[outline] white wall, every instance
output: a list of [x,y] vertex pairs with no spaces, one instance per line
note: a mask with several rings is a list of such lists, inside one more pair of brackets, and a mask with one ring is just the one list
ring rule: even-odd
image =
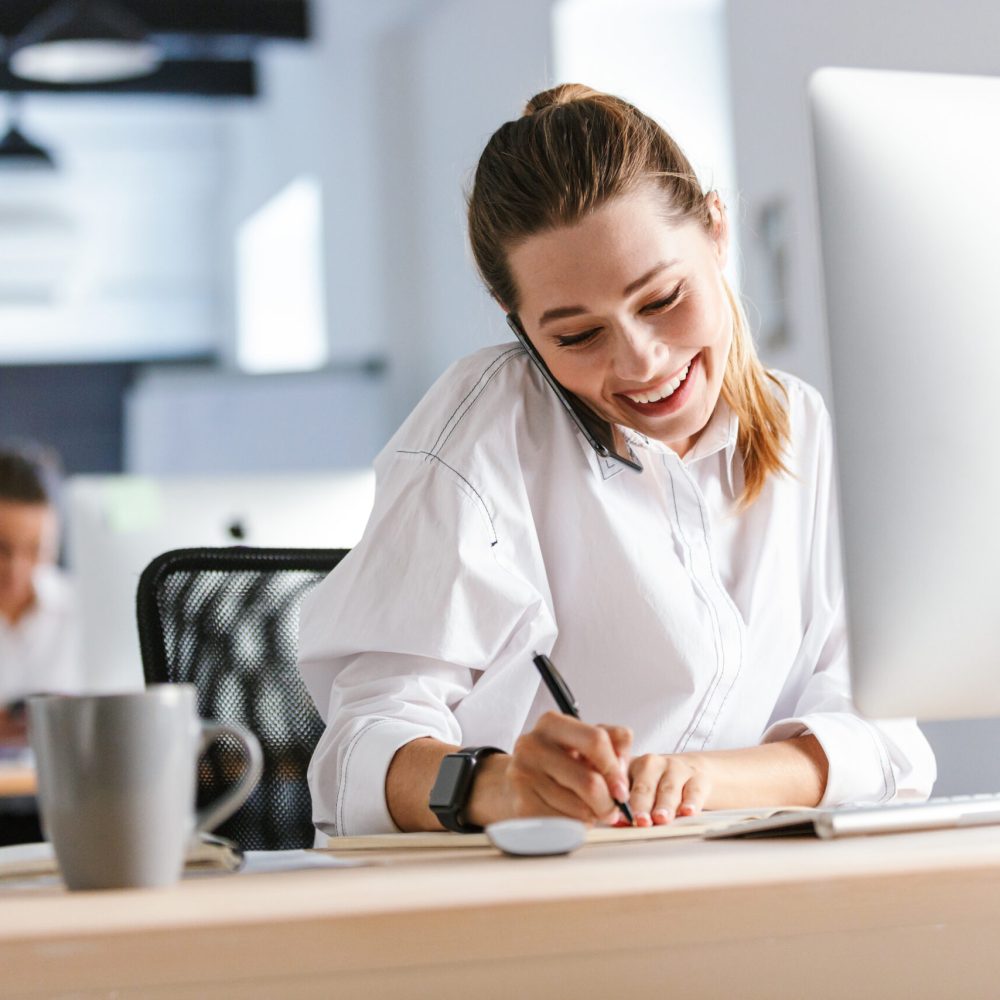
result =
[[484,345],[510,339],[502,315],[479,284],[466,240],[464,195],[483,147],[495,129],[520,113],[527,98],[552,83],[552,31],[549,0],[510,0],[502,4],[476,0],[437,0],[384,37],[378,56],[380,179],[385,205],[380,243],[387,308],[387,345],[391,360],[391,404],[394,424],[400,422],[427,387],[456,359]]
[[219,256],[217,252],[222,174],[224,106],[178,98],[95,97],[32,94],[24,100],[23,132],[52,151],[59,169],[50,173],[27,174],[6,169],[0,176],[0,363],[131,359],[204,355],[214,351],[222,310]]
[[[748,213],[743,252],[747,265],[744,290],[751,300],[767,298],[764,254],[752,226],[759,207],[776,197],[787,204],[788,315],[790,338],[786,346],[766,353],[768,362],[800,374],[826,392],[829,385],[823,314],[817,214],[814,206],[805,85],[812,70],[827,65],[1000,75],[1000,5],[994,0],[820,0],[734,0],[727,6],[738,178]],[[1000,789],[1000,721],[988,720],[976,723],[929,723],[924,726],[939,757],[940,778],[936,791],[941,794]]]
[[[220,258],[231,263],[233,239],[240,223],[303,172],[319,177],[324,193],[328,317],[331,360],[344,365],[379,353],[388,359],[385,392],[378,383],[348,387],[344,377],[241,384],[238,376],[216,378],[219,393],[233,405],[208,403],[210,379],[202,373],[153,373],[136,387],[129,404],[128,470],[154,472],[165,462],[170,469],[245,468],[246,417],[257,427],[288,426],[291,437],[286,452],[275,456],[264,440],[256,456],[261,468],[305,468],[314,428],[341,427],[349,419],[363,437],[362,452],[384,442],[449,363],[479,347],[510,338],[501,314],[480,286],[467,246],[463,196],[484,143],[502,122],[519,114],[526,97],[551,84],[552,35],[549,0],[516,0],[500,6],[484,0],[325,0],[317,5],[317,37],[308,47],[276,45],[263,52],[261,100],[230,109]],[[316,455],[336,466],[352,465],[357,452],[328,438]],[[222,353],[228,367],[233,368],[235,327],[230,319],[221,334]],[[198,440],[193,440],[199,414],[210,415]],[[153,419],[174,412],[186,414],[172,424]],[[232,299],[232,263],[223,283]],[[288,385],[287,391],[264,392],[264,386]],[[298,420],[288,425],[289,406]]]
[[333,371],[294,375],[253,376],[206,370],[152,369],[139,380],[126,398],[125,417],[124,467],[127,472],[154,475],[286,472],[368,467],[385,442],[385,423],[377,417],[385,408],[385,381],[354,371]]
[[[384,153],[376,143],[380,93],[377,65],[378,40],[385,31],[427,4],[429,0],[319,0],[312,4],[314,37],[307,43],[271,43],[259,53],[261,96],[231,113],[228,125],[229,157],[223,253],[231,260],[233,242],[238,225],[301,174],[315,176],[321,184],[324,206],[324,232],[327,317],[331,359],[339,362],[372,356],[385,350],[383,302],[388,292],[382,285],[379,252],[382,198],[378,183],[380,158]],[[223,341],[223,357],[232,362],[234,329],[230,324]]]
[[[370,462],[396,425],[386,401],[384,376],[335,370],[387,352],[387,300],[394,292],[385,280],[381,254],[383,196],[379,186],[380,151],[377,128],[380,94],[377,59],[381,34],[423,6],[427,0],[318,0],[313,4],[314,36],[309,43],[271,43],[259,53],[261,95],[252,102],[232,102],[225,108],[223,179],[216,247],[220,267],[219,290],[224,305],[214,340],[224,367],[219,372],[150,370],[131,392],[126,411],[126,470],[149,473],[312,469],[350,467]],[[299,376],[240,376],[236,371],[234,250],[239,225],[302,174],[317,178],[322,190],[326,319],[331,371]]]
[[813,69],[829,65],[1000,75],[1000,4],[993,0],[758,0],[733,0],[727,5],[737,173],[748,216],[743,250],[746,263],[744,292],[752,300],[764,300],[769,293],[763,278],[766,268],[755,220],[760,207],[776,197],[788,203],[787,247],[789,343],[766,354],[769,363],[796,372],[825,392],[830,386],[824,338],[817,214],[814,207],[805,84]]

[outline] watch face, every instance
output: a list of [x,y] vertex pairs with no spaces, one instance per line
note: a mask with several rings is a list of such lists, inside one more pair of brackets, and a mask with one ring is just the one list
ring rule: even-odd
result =
[[430,794],[429,803],[431,809],[447,809],[458,804],[463,804],[465,786],[473,763],[469,758],[453,755],[449,755],[444,758],[438,772],[437,778]]

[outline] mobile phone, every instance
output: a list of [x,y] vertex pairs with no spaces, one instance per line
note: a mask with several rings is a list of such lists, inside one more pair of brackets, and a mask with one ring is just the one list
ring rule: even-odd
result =
[[631,453],[627,458],[616,450],[614,431],[611,424],[600,417],[576,396],[564,388],[555,378],[525,332],[517,315],[509,312],[506,317],[509,326],[568,413],[598,455],[613,459],[636,471],[642,471],[642,465]]

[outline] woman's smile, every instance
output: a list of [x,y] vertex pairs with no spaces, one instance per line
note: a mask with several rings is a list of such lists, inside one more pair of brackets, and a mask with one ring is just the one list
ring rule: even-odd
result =
[[693,384],[698,375],[700,353],[690,360],[678,374],[654,387],[636,392],[623,392],[615,394],[619,399],[645,417],[654,417],[676,412],[691,397]]

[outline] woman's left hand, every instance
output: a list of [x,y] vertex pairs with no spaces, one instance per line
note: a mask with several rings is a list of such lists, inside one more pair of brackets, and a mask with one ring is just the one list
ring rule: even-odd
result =
[[711,781],[707,769],[696,755],[671,755],[647,754],[631,760],[629,772],[631,786],[629,804],[637,826],[661,825],[671,822],[675,817],[694,815],[700,812],[705,806],[711,791]]

